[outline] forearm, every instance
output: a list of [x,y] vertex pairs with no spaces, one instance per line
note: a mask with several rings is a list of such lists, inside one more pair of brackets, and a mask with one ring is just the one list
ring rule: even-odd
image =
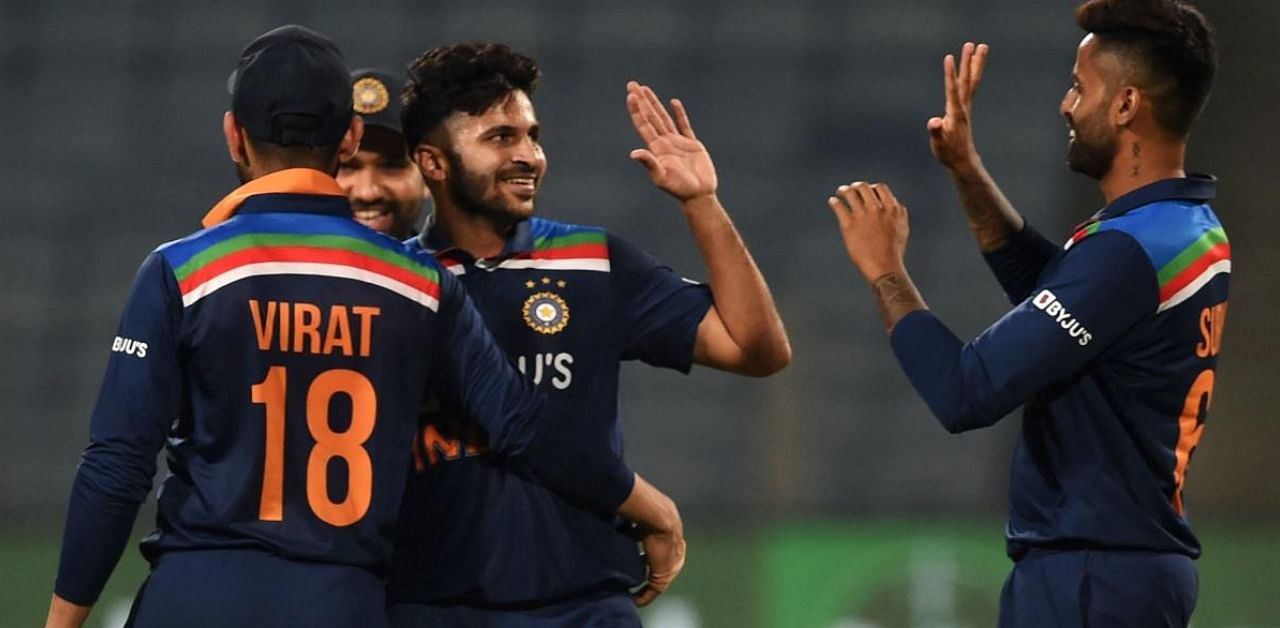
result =
[[981,251],[985,253],[997,250],[1023,229],[1025,223],[1023,218],[1006,198],[979,158],[975,157],[970,164],[955,167],[950,170],[971,230]]
[[882,274],[869,282],[877,304],[877,308],[887,333],[892,333],[898,322],[909,313],[918,310],[928,310],[927,306],[905,269],[898,269]]
[[727,213],[716,196],[712,194],[683,202],[682,208],[707,269],[708,278],[714,297],[716,311],[733,341],[740,347],[755,370],[766,374],[777,371],[790,362],[791,351],[787,335],[768,286]]
[[994,391],[979,361],[965,359],[965,345],[928,310],[919,310],[900,321],[891,334],[891,346],[904,373],[938,420],[948,432],[956,433],[991,426],[1014,407]]
[[545,426],[550,422],[544,420],[542,430],[525,451],[518,455],[524,465],[547,487],[601,512],[615,512],[635,493],[638,476],[628,468],[621,458],[604,443],[582,439],[580,435],[564,433],[552,435]]
[[54,594],[52,598],[46,621],[45,628],[79,628],[84,625],[93,607],[74,604]]
[[618,514],[627,519],[638,524],[647,531],[662,532],[673,532],[681,528],[682,524],[678,509],[672,500],[637,474],[635,474],[634,486],[630,494],[618,509]]
[[[109,484],[115,480],[117,471],[90,473],[95,459],[88,457],[82,463],[73,486],[67,512],[58,570],[53,590],[57,597],[74,604],[88,607],[95,603],[126,547],[141,500],[135,488],[125,489]],[[148,482],[142,486],[142,497],[147,493]]]
[[52,598],[46,621],[45,628],[79,628],[83,626],[89,615],[92,607],[74,604],[54,594]]

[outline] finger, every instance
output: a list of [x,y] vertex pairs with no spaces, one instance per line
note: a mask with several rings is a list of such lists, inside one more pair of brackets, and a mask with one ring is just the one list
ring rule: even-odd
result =
[[981,81],[990,47],[986,43],[978,44],[970,70],[970,98],[975,94]]
[[898,200],[893,193],[888,184],[880,183],[872,186],[873,190],[884,207],[892,209],[900,205]]
[[946,98],[945,113],[947,117],[952,117],[959,108],[960,104],[956,90],[955,63],[955,57],[949,54],[944,57],[944,85]]
[[626,98],[626,102],[629,114],[634,127],[641,138],[646,144],[650,143],[658,137],[658,133],[650,122],[648,116],[644,113],[643,101],[642,97],[637,92],[629,90]]
[[944,126],[944,122],[942,118],[938,117],[931,117],[927,123],[927,129],[930,134],[936,138],[941,138]]
[[656,177],[662,174],[663,168],[654,154],[650,151],[646,149],[636,149],[630,152],[630,158],[641,163],[651,174]]
[[839,198],[835,196],[828,197],[827,203],[837,218],[838,224],[842,227],[848,223],[850,211],[849,207]]
[[841,200],[848,209],[850,216],[865,209],[863,200],[855,191],[855,186],[861,185],[861,181],[846,185],[842,185],[837,188],[836,196]]
[[652,88],[642,84],[641,89],[645,96],[645,100],[648,102],[651,116],[656,128],[663,133],[676,133],[676,128],[674,122]]
[[878,211],[882,209],[882,205],[869,184],[863,182],[859,182],[852,187],[854,193],[856,193],[861,200],[863,208],[869,211]]
[[675,115],[676,124],[680,134],[691,139],[697,139],[686,110],[682,102],[678,98],[673,98],[670,102]]
[[651,586],[647,585],[632,597],[638,607],[642,607],[646,606],[655,600],[662,592],[657,590]]
[[972,42],[966,42],[962,47],[957,75],[957,94],[961,103],[967,103],[969,98],[969,70],[973,56],[974,46]]

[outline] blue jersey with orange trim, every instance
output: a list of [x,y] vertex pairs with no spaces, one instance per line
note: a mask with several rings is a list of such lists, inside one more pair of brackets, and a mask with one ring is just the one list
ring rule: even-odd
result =
[[[445,267],[458,275],[498,342],[546,397],[555,417],[547,426],[561,436],[603,451],[623,451],[618,394],[620,361],[633,359],[686,372],[691,366],[697,327],[713,303],[708,289],[684,279],[629,243],[599,229],[534,218],[518,224],[499,257],[478,260],[440,240],[432,228],[409,244],[435,253]],[[414,449],[415,469],[406,494],[389,596],[393,603],[459,603],[483,606],[544,603],[633,586],[643,581],[644,567],[628,527],[610,514],[550,492],[538,479],[518,474],[488,454],[484,435],[472,427],[473,416],[447,396],[428,418]]]
[[578,455],[568,462],[539,428],[546,405],[495,343],[454,277],[429,256],[357,224],[338,185],[320,172],[287,170],[250,182],[218,224],[155,250],[141,266],[125,309],[91,423],[91,435],[73,486],[55,592],[72,603],[93,603],[118,559],[139,506],[150,486],[158,450],[165,449],[168,471],[158,497],[157,530],[143,541],[142,551],[150,560],[168,551],[255,547],[291,559],[343,564],[385,573],[391,559],[391,536],[409,469],[417,417],[433,393],[446,394],[480,418],[494,449],[520,468],[537,470],[554,485],[602,509],[616,508],[630,491],[632,478],[617,456]]
[[1216,182],[1208,176],[1158,181],[1116,199],[1074,234],[1065,247],[1056,247],[1029,228],[1008,245],[986,257],[1016,308],[969,343],[962,343],[926,309],[909,314],[893,329],[892,344],[902,367],[934,413],[951,432],[988,426],[1019,406],[1024,406],[1023,427],[1011,469],[1008,544],[1014,558],[1035,547],[1153,550],[1199,556],[1200,546],[1188,523],[1183,488],[1190,459],[1199,442],[1211,401],[1227,303],[1231,248],[1209,202]]

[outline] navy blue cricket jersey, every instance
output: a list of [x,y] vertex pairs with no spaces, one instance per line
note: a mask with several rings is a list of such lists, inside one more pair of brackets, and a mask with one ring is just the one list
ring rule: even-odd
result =
[[[461,280],[498,342],[549,401],[554,417],[548,425],[557,435],[603,451],[623,452],[618,393],[620,361],[633,359],[686,372],[691,367],[697,327],[713,303],[708,288],[684,279],[634,246],[599,229],[534,218],[517,225],[500,257],[478,260],[444,242],[431,229],[409,243],[432,252]],[[537,480],[514,472],[486,452],[492,445],[471,423],[477,417],[447,397],[428,418],[414,449],[415,465],[403,507],[389,598],[392,603],[458,602],[482,606],[549,602],[606,590],[621,590],[643,582],[644,566],[625,524],[610,514],[551,492]]]
[[455,278],[428,256],[354,222],[346,197],[333,179],[315,170],[290,169],[262,177],[231,193],[205,220],[211,227],[156,249],[139,269],[114,342],[105,380],[91,420],[91,434],[73,486],[55,592],[79,605],[94,602],[120,555],[139,506],[149,490],[158,452],[164,448],[169,472],[158,495],[157,530],[142,543],[150,560],[167,551],[254,547],[291,559],[351,565],[386,572],[391,558],[391,535],[410,465],[416,421],[437,385],[475,415],[492,436],[490,445],[522,468],[530,464],[553,484],[608,511],[628,496],[633,478],[616,456],[563,456],[564,444],[552,449],[539,426],[545,405],[495,343]]
[[1155,182],[1116,199],[1076,232],[1064,248],[1054,245],[1029,228],[986,259],[1016,307],[970,343],[962,343],[927,309],[903,317],[891,334],[894,351],[910,380],[949,432],[959,432],[989,426],[1019,406],[1025,405],[1022,430],[1010,473],[1010,516],[1006,531],[1010,555],[1016,558],[1032,547],[1153,550],[1199,556],[1200,546],[1188,523],[1182,491],[1190,458],[1199,442],[1211,401],[1227,303],[1231,247],[1208,201],[1214,196],[1215,179],[1194,176]]

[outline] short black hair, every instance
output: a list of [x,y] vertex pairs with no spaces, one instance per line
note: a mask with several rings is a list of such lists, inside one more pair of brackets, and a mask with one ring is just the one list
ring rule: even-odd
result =
[[258,140],[248,137],[247,141],[251,144],[255,153],[261,161],[271,169],[298,168],[309,168],[323,171],[334,176],[338,171],[340,144],[318,146],[298,145],[283,145],[272,142]]
[[401,117],[405,141],[411,152],[423,138],[451,114],[459,111],[474,115],[482,113],[505,95],[518,90],[532,96],[541,73],[535,61],[502,44],[478,42],[439,47],[426,51],[409,65],[407,81],[401,99],[402,106]]
[[1207,101],[1218,64],[1214,33],[1202,13],[1184,0],[1088,0],[1076,8],[1075,17],[1077,24],[1097,39],[1102,50],[1114,53],[1138,68],[1137,82],[1152,96],[1155,119],[1162,128],[1179,137],[1186,137]]

